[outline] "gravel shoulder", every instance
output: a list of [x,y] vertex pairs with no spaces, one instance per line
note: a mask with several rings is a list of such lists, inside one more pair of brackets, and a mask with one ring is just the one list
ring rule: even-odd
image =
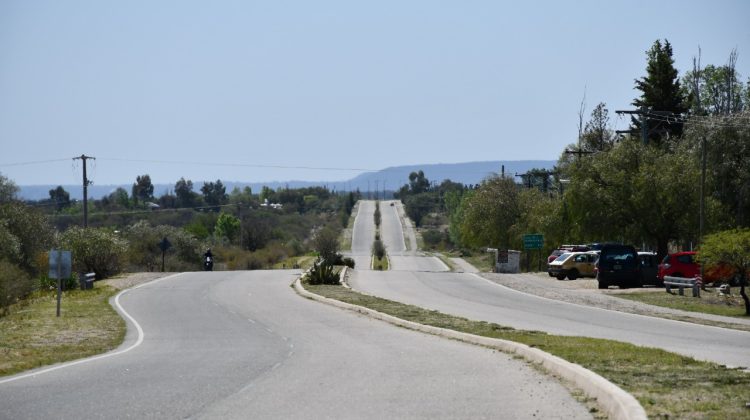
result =
[[499,273],[479,273],[483,278],[504,286],[526,293],[560,301],[629,313],[663,318],[746,331],[750,331],[750,319],[734,318],[667,308],[619,298],[616,295],[637,292],[645,292],[664,293],[662,288],[615,289],[599,290],[595,279],[579,279],[572,281],[560,281],[543,273],[504,274]]
[[99,283],[110,286],[117,290],[121,290],[136,286],[140,284],[148,282],[171,275],[176,274],[171,272],[142,272],[138,273],[124,273],[109,279],[103,280]]

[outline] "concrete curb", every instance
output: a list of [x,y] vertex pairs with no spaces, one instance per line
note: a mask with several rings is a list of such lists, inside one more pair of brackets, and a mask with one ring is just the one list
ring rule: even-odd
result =
[[355,312],[402,327],[426,333],[484,346],[520,356],[529,362],[538,363],[545,367],[551,373],[571,382],[588,396],[596,399],[609,418],[621,420],[646,420],[647,416],[643,408],[634,397],[599,375],[579,365],[572,363],[553,355],[520,343],[504,340],[478,336],[437,327],[429,326],[405,320],[367,308],[324,297],[307,291],[302,286],[299,278],[294,283],[295,290],[302,296],[337,307]]

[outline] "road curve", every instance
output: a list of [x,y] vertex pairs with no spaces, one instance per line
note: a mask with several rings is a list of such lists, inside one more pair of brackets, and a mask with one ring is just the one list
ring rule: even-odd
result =
[[[392,256],[394,270],[386,272],[368,272],[354,270],[350,276],[349,283],[354,289],[386,298],[472,319],[492,322],[520,329],[545,331],[554,334],[612,339],[644,346],[660,348],[677,353],[730,366],[750,367],[750,332],[739,331],[606,310],[561,302],[530,295],[507,288],[473,274],[441,272],[446,269],[427,261],[422,257]],[[387,230],[383,235],[396,235],[402,238],[404,233]]]
[[[120,298],[122,306],[140,325],[144,333],[142,344],[122,354],[0,384],[0,419],[39,418],[76,419],[83,418],[415,418],[459,418],[476,417],[509,418],[591,418],[588,412],[560,385],[519,361],[492,350],[396,328],[387,324],[301,298],[288,287],[298,271],[237,272],[187,273],[130,290]],[[124,346],[132,345],[135,337],[129,337]]]

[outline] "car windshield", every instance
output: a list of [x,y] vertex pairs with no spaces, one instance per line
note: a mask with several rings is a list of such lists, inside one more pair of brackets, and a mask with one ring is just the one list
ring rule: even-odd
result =
[[566,260],[573,254],[570,253],[564,253],[558,257],[553,261],[557,262],[562,262]]
[[615,248],[610,250],[603,256],[599,258],[604,258],[604,261],[615,263],[624,263],[631,262],[635,261],[636,257],[633,252],[626,248],[619,249]]

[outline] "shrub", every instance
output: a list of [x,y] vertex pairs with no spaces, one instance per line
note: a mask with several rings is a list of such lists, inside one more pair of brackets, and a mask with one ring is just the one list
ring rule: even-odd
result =
[[97,279],[103,279],[119,272],[125,257],[128,243],[113,232],[103,228],[91,228],[71,227],[59,236],[60,249],[70,250],[72,254],[73,272],[95,272]]
[[6,260],[0,260],[0,315],[6,315],[9,306],[19,301],[33,291],[37,287],[36,283],[24,270],[12,263]]
[[442,232],[436,229],[426,229],[421,232],[424,242],[427,248],[434,249],[438,248],[442,244],[444,240],[446,235]]
[[373,243],[372,248],[372,254],[376,256],[379,260],[385,257],[386,251],[385,246],[382,241],[376,239]]
[[170,270],[181,271],[197,270],[200,264],[204,246],[190,233],[185,230],[166,225],[152,227],[147,221],[143,220],[132,225],[126,229],[125,235],[128,240],[128,259],[133,269],[153,271],[161,266],[162,251],[158,244],[166,237],[172,246],[166,251],[165,270],[168,262]]
[[319,259],[311,268],[307,275],[307,279],[309,283],[314,285],[323,284],[329,284],[334,285],[339,284],[339,274],[334,270],[334,266],[321,259]]

